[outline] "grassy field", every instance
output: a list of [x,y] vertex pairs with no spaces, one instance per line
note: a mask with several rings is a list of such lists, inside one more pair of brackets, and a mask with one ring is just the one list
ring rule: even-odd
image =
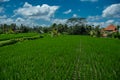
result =
[[27,37],[38,35],[38,33],[20,33],[18,34],[0,34],[0,41],[2,41],[12,39],[18,38]]
[[34,40],[26,40],[22,42],[19,42],[15,44],[6,46],[0,47],[0,80],[119,80],[120,78],[120,40],[115,39],[103,38],[94,38],[86,36],[82,36],[66,35],[65,36],[61,36],[52,38],[48,36],[40,39]]

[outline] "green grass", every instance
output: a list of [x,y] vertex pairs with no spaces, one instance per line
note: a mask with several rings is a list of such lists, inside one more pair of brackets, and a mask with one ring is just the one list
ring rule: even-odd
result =
[[33,40],[45,37],[42,35],[37,35],[35,36],[29,37],[25,37],[13,39],[5,40],[4,41],[0,41],[0,47],[1,47],[14,44],[18,42],[20,42],[26,40]]
[[49,37],[45,37],[41,39],[33,40],[28,40],[11,45],[2,47],[0,47],[0,80],[119,80],[120,72],[120,40],[115,39],[101,38],[93,38],[86,36],[78,36],[71,35],[67,36],[62,36],[53,38]]
[[34,36],[39,34],[36,33],[21,33],[17,34],[0,34],[0,41],[2,41],[12,39],[25,37],[29,37]]

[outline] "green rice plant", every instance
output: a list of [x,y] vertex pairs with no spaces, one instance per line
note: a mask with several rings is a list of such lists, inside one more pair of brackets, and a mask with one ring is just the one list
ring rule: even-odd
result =
[[0,41],[2,41],[12,39],[20,38],[25,37],[29,37],[39,35],[38,33],[21,33],[17,34],[0,34]]
[[24,40],[22,41],[12,45],[0,47],[0,79],[3,80],[119,80],[120,72],[120,66],[119,62],[120,56],[120,51],[119,46],[120,40],[116,39],[104,38],[95,38],[86,36],[72,35],[61,35],[61,36],[53,38],[49,36],[42,38],[44,39]]
[[13,44],[17,42],[19,40],[11,39],[13,40],[1,41],[0,43],[0,47],[7,45]]

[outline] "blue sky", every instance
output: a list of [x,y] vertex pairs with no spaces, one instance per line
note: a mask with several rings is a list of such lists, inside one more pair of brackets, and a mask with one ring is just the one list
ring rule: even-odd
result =
[[68,19],[72,17],[83,17],[87,19],[89,25],[90,24],[98,25],[104,26],[112,23],[115,24],[120,24],[120,0],[0,0],[0,24],[6,23],[8,24],[15,23],[18,25],[22,24],[31,26],[38,25],[48,26],[52,24],[53,23],[60,23],[64,24],[66,21]]

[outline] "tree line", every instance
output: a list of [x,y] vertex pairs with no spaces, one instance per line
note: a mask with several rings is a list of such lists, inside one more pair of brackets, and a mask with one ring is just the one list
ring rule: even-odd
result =
[[38,26],[34,26],[32,27],[26,26],[22,24],[19,26],[18,27],[15,23],[9,24],[11,25],[5,24],[1,24],[0,27],[0,34],[9,33],[24,33],[31,32],[46,33],[51,33],[51,31],[54,35],[54,33],[57,34],[57,33],[62,34],[78,35],[89,35],[99,37],[101,36],[101,30],[100,25],[95,26],[93,25],[88,25],[86,19],[84,18],[71,18],[67,20],[65,24],[58,24],[54,23],[48,27]]
[[73,34],[88,34],[88,33],[92,28],[93,27],[89,25],[85,25],[85,21],[86,22],[84,18],[71,18],[67,20],[66,24],[58,24],[54,23],[48,27],[38,26],[34,26],[32,27],[26,26],[22,24],[19,26],[18,27],[15,23],[9,24],[11,25],[5,24],[0,24],[0,34],[7,33],[20,33],[35,32],[41,32],[48,33],[52,31],[53,30],[57,30],[59,33],[64,34],[62,33]]

